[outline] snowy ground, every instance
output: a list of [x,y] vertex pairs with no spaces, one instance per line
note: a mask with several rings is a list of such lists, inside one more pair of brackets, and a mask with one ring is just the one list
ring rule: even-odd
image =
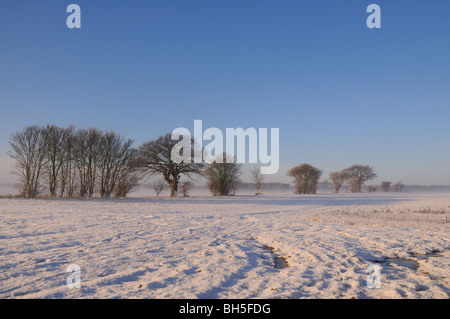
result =
[[[135,198],[124,200],[34,200],[0,199],[0,298],[449,298],[450,294],[450,195],[386,194],[348,194],[307,196],[271,194],[260,197],[244,196],[217,198],[206,196],[173,199]],[[75,263],[81,267],[81,289],[68,289],[66,267]],[[380,265],[381,289],[367,287],[368,268],[371,264]]]

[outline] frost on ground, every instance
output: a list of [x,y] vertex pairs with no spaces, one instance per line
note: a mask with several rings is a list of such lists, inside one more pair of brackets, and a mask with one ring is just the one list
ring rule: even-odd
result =
[[[0,298],[450,298],[449,248],[450,196],[445,195],[391,194],[338,194],[306,196],[289,195],[241,196],[223,198],[201,197],[170,199],[133,198],[124,200],[36,200],[0,199]],[[81,289],[69,289],[66,284],[69,274],[65,271],[70,264],[80,265],[81,273]],[[379,264],[380,289],[368,287],[369,265]]]

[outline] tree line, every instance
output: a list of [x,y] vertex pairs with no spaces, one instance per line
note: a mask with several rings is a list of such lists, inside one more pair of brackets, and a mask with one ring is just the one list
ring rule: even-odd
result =
[[[334,186],[335,193],[339,192],[341,187],[344,185],[348,186],[350,191],[353,193],[357,193],[362,192],[362,187],[366,182],[371,180],[377,177],[372,167],[365,165],[354,165],[346,169],[339,171],[330,173],[329,177]],[[389,181],[381,181],[380,187],[382,192],[390,192],[391,190],[395,192],[401,192],[405,190],[405,185],[400,181],[393,184]],[[376,192],[377,187],[373,185],[367,185],[367,192]]]
[[125,197],[134,186],[138,185],[139,177],[136,167],[132,163],[136,155],[136,149],[132,148],[133,140],[127,139],[113,131],[102,131],[96,128],[82,129],[76,129],[72,126],[63,128],[52,125],[42,126],[32,125],[12,134],[9,142],[10,148],[8,153],[14,161],[14,167],[12,173],[18,176],[18,182],[17,186],[20,192],[20,196],[34,198],[45,193],[52,197],[91,197],[97,192],[103,199],[112,196],[118,197]]
[[[97,195],[102,198],[117,197],[126,197],[129,192],[139,185],[144,178],[157,177],[153,187],[157,195],[169,187],[171,197],[176,196],[179,190],[186,197],[194,184],[189,180],[196,175],[204,176],[207,181],[207,186],[213,196],[224,196],[237,193],[242,173],[242,164],[231,161],[227,153],[218,154],[215,161],[209,164],[195,163],[195,140],[191,140],[192,161],[177,163],[172,160],[174,146],[180,141],[172,139],[170,133],[144,143],[136,148],[132,146],[134,142],[113,131],[103,131],[96,128],[76,128],[72,126],[63,128],[53,125],[42,126],[32,125],[13,133],[10,138],[8,154],[14,161],[13,174],[18,176],[17,187],[22,197],[33,198],[44,195],[52,197],[92,197]],[[337,193],[345,183],[352,192],[361,192],[364,183],[377,177],[372,167],[365,165],[354,165],[339,172],[332,172],[329,176]],[[319,181],[323,171],[309,164],[305,163],[290,169],[286,174],[294,179],[296,194],[315,194],[319,186]],[[256,195],[261,195],[264,178],[259,166],[250,170],[250,178],[256,189]],[[382,190],[388,191],[390,182],[382,182]],[[403,187],[402,183],[396,183],[393,190]]]
[[[377,177],[374,170],[371,166],[356,164],[339,172],[334,172],[330,173],[329,177],[333,184],[334,185],[335,193],[338,193],[341,187],[346,183],[350,188],[351,192],[356,193],[362,192],[362,187],[364,183]],[[319,181],[323,171],[309,164],[305,163],[289,169],[287,174],[294,179],[295,188],[295,192],[299,194],[315,194],[319,186]]]
[[[188,180],[180,182],[180,178],[189,178],[195,175],[205,175],[208,179],[208,185],[213,195],[228,195],[231,188],[237,190],[240,166],[234,163],[230,166],[226,163],[217,166],[215,162],[206,166],[201,163],[177,163],[172,160],[172,151],[178,140],[172,140],[170,133],[145,143],[136,148],[132,146],[134,141],[112,131],[103,131],[96,128],[78,129],[72,126],[64,128],[53,125],[42,126],[31,125],[10,135],[8,155],[14,160],[12,174],[18,176],[17,188],[21,197],[34,198],[41,196],[79,198],[98,196],[102,198],[117,197],[126,197],[129,192],[140,184],[143,178],[156,176],[160,178],[154,185],[157,195],[166,188],[170,188],[170,196],[174,197],[180,188],[185,197],[193,184]],[[192,139],[193,154],[196,146]]]

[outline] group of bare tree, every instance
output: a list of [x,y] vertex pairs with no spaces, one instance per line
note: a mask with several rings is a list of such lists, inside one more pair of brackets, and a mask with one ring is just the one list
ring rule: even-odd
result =
[[[20,196],[33,198],[43,194],[53,197],[91,197],[97,194],[102,198],[117,197],[125,197],[140,181],[142,176],[157,177],[153,187],[157,196],[166,189],[170,187],[170,196],[175,197],[180,187],[183,196],[187,197],[193,185],[190,179],[196,175],[206,176],[208,189],[215,196],[224,196],[235,194],[240,182],[242,166],[226,153],[218,154],[213,162],[208,164],[195,160],[196,144],[193,139],[189,148],[191,152],[191,161],[175,161],[173,157],[174,148],[180,140],[173,140],[170,133],[145,143],[136,149],[132,147],[133,140],[125,138],[113,131],[102,131],[96,128],[76,129],[72,126],[61,128],[53,125],[41,126],[33,125],[11,134],[9,154],[15,161],[13,173],[19,176]],[[362,186],[368,181],[374,179],[376,175],[372,167],[365,165],[354,165],[339,172],[332,172],[329,176],[337,193],[345,183],[352,192],[361,192]],[[291,168],[287,174],[294,178],[295,192],[299,194],[316,194],[323,171],[307,163]],[[256,188],[256,195],[260,195],[264,177],[258,166],[250,170],[250,177]],[[381,182],[382,191],[389,191],[390,182]],[[401,191],[404,186],[399,182],[393,186],[395,191]]]
[[[329,177],[333,184],[335,189],[335,193],[338,193],[341,187],[345,184],[347,185],[352,193],[358,193],[362,192],[362,186],[368,181],[373,179],[377,177],[374,170],[371,166],[357,164],[338,172],[334,172],[330,173]],[[368,189],[369,193],[375,191],[372,185]]]
[[196,145],[192,139],[192,161],[175,161],[172,153],[179,140],[173,140],[170,133],[143,144],[136,149],[132,148],[133,140],[126,139],[113,131],[105,132],[95,128],[83,129],[76,129],[72,126],[63,129],[53,125],[41,126],[33,125],[11,134],[9,155],[15,160],[13,174],[19,175],[20,196],[34,198],[38,196],[63,197],[91,197],[98,194],[101,198],[118,197],[125,197],[134,187],[138,186],[142,177],[157,177],[153,186],[158,197],[165,189],[170,188],[170,196],[174,197],[180,189],[184,197],[188,196],[193,184],[190,178],[196,175],[204,175],[208,181],[207,185],[213,195],[228,195],[236,192],[241,174],[241,164],[236,163],[225,154],[221,154],[222,160],[217,159],[213,163],[205,165],[194,160]]
[[[329,177],[333,184],[336,193],[338,193],[342,186],[346,184],[353,193],[360,193],[365,182],[373,179],[377,176],[374,171],[373,168],[367,165],[354,165],[341,171],[330,173]],[[319,186],[319,181],[323,171],[309,164],[305,163],[292,168],[287,172],[288,176],[293,177],[295,186],[295,192],[299,194],[315,194]],[[368,191],[373,191],[372,188]]]
[[[405,187],[405,185],[401,182],[400,181],[392,185],[392,188],[394,192],[400,192],[404,191]],[[388,181],[382,181],[381,184],[381,190],[384,192],[388,192],[392,189],[390,187],[392,183]]]
[[[329,177],[333,184],[335,189],[335,193],[338,193],[340,189],[343,185],[347,185],[352,193],[358,193],[362,191],[362,186],[368,181],[373,179],[377,177],[372,167],[365,165],[355,165],[338,172],[334,172],[330,173]],[[393,184],[389,181],[381,181],[380,187],[382,192],[389,192],[391,189],[391,185],[394,192],[400,192],[404,191],[405,187],[402,182],[398,182]],[[375,185],[368,185],[366,188],[368,192],[376,192],[377,188]]]
[[[338,193],[342,186],[346,184],[354,194],[362,191],[362,187],[364,183],[375,178],[376,175],[372,167],[365,165],[354,165],[341,171],[330,173],[329,177],[334,186],[335,192]],[[305,163],[298,166],[291,168],[287,173],[288,176],[293,177],[295,186],[295,192],[299,194],[315,194],[319,186],[319,181],[323,171],[309,164]]]
[[386,181],[382,181],[381,184],[381,188],[382,192],[389,192],[390,187],[391,183],[392,182]]
[[241,164],[237,163],[226,153],[218,154],[213,162],[208,164],[204,164],[195,157],[198,152],[194,151],[199,147],[192,139],[188,148],[191,149],[191,160],[178,162],[174,160],[173,151],[175,146],[180,140],[173,140],[170,133],[153,140],[145,143],[138,148],[135,164],[144,175],[151,176],[156,176],[156,180],[153,182],[152,186],[157,196],[166,189],[170,187],[170,197],[177,196],[179,189],[185,198],[189,193],[193,186],[191,179],[197,175],[206,177],[207,181],[207,187],[214,196],[226,196],[235,193],[239,185],[241,172]]
[[10,149],[8,153],[15,161],[13,173],[19,177],[18,187],[21,196],[33,198],[45,194],[52,197],[91,197],[97,192],[103,199],[112,196],[119,197],[125,197],[138,182],[137,170],[132,164],[137,150],[132,148],[133,140],[125,139],[114,131],[104,132],[95,128],[83,129],[76,129],[72,126],[63,128],[52,125],[42,126],[32,125],[12,134],[10,140]]

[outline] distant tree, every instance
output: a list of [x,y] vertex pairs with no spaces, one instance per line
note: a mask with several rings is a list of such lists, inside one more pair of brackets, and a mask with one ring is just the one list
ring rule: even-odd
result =
[[261,190],[263,183],[264,179],[264,175],[261,172],[261,171],[260,167],[256,167],[252,169],[251,168],[250,173],[251,181],[253,182],[256,188],[256,195],[262,195]]
[[404,185],[403,183],[399,181],[398,183],[397,181],[397,183],[393,185],[394,192],[402,192],[404,189]]
[[322,170],[318,169],[311,165],[306,163],[292,168],[288,171],[287,175],[294,178],[295,188],[297,194],[315,194],[318,188],[319,184],[319,180],[322,174]]
[[[189,176],[202,173],[203,164],[198,164],[194,162],[187,162],[176,163],[172,157],[172,151],[174,147],[179,141],[171,139],[171,135],[170,133],[143,144],[138,149],[138,154],[136,164],[141,168],[143,172],[151,176],[157,174],[162,175],[167,184],[170,186],[170,196],[173,197],[177,194],[179,181],[182,175]],[[192,158],[194,158],[194,150],[197,146],[192,139],[191,144]]]
[[329,177],[333,184],[334,185],[335,193],[339,193],[339,191],[342,186],[346,181],[348,177],[347,171],[343,170],[339,172],[334,172],[330,173]]
[[389,192],[389,187],[390,189],[391,182],[387,181],[382,181],[381,184],[381,188],[382,192]]
[[41,178],[47,158],[46,155],[47,136],[44,132],[42,128],[36,125],[32,125],[12,134],[9,141],[10,149],[8,152],[9,156],[15,161],[12,173],[19,177],[19,182],[17,185],[20,191],[20,196],[33,198],[37,197],[40,191],[41,182]]
[[241,174],[241,164],[235,162],[229,154],[223,153],[218,155],[217,155],[215,160],[206,167],[204,174],[207,179],[207,185],[211,193],[215,196],[228,196],[232,191],[234,195],[239,185],[239,178]]
[[352,193],[356,193],[361,192],[361,187],[357,178],[353,177],[349,177],[346,182]]
[[180,184],[180,188],[183,195],[183,197],[188,197],[189,195],[190,190],[193,188],[194,184],[190,181],[185,181]]
[[371,186],[367,186],[367,190],[369,193],[372,192],[376,192],[376,186],[370,185]]
[[349,180],[349,182],[351,178],[351,183],[350,187],[353,193],[360,193],[362,188],[362,186],[365,182],[373,179],[377,177],[372,167],[365,165],[353,165],[345,170],[348,175]]
[[168,186],[167,182],[163,179],[160,178],[156,180],[152,183],[152,187],[155,191],[157,199],[158,198],[160,193],[168,188]]
[[231,189],[232,191],[231,195],[234,196],[236,195],[236,191],[237,191],[241,184],[241,180],[238,178],[237,178],[233,180],[230,185],[231,185]]

